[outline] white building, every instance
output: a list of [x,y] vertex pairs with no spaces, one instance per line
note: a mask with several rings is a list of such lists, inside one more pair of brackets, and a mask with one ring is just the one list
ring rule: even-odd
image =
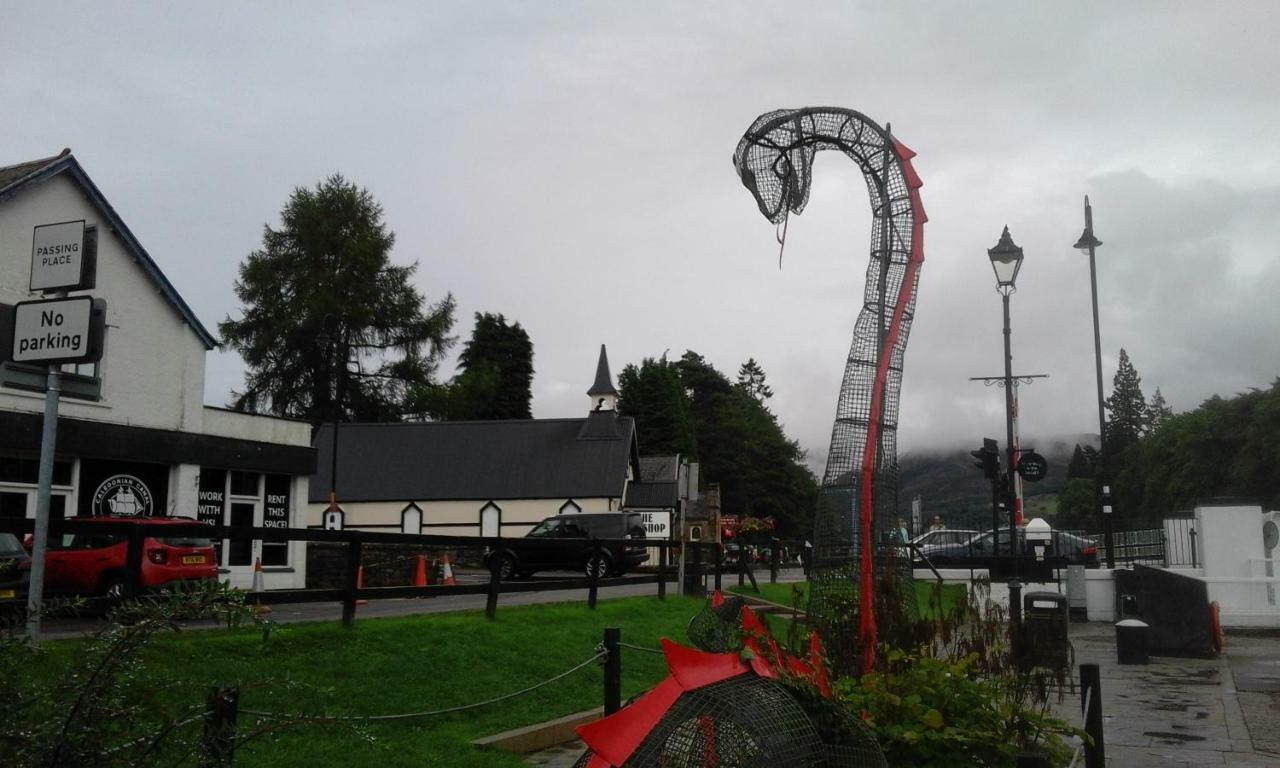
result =
[[341,521],[326,520],[334,439],[333,425],[324,425],[317,434],[318,472],[311,483],[311,525],[456,536],[522,536],[541,520],[554,515],[622,511],[641,470],[634,419],[619,415],[606,353],[602,345],[594,383],[588,391],[591,411],[583,418],[406,423],[341,424],[337,431],[337,480],[334,490],[341,511]]
[[[97,287],[84,293],[107,300],[107,327],[102,360],[94,365],[67,366],[58,429],[52,516],[92,515],[129,510],[140,514],[185,516],[236,525],[301,526],[315,462],[308,423],[239,413],[203,405],[205,354],[218,345],[68,149],[56,156],[0,168],[0,337],[7,346],[11,337],[11,305],[40,297],[29,292],[33,228],[43,224],[83,220],[97,239]],[[2,362],[0,366],[0,517],[33,517],[43,406],[43,369]],[[304,544],[219,543],[220,566],[234,585],[250,584],[254,559],[262,558],[268,587],[302,587],[305,582]]]

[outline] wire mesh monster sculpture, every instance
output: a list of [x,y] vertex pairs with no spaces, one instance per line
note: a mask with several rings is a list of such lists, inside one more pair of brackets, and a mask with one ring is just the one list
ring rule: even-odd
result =
[[756,615],[738,599],[723,601],[719,592],[689,627],[694,649],[663,639],[662,648],[669,674],[661,683],[607,718],[576,728],[587,748],[575,764],[576,768],[888,768],[874,734],[860,719],[834,700],[816,635],[811,638],[808,653],[798,657],[783,649]]
[[875,541],[897,530],[896,439],[903,356],[914,312],[919,269],[923,259],[923,223],[927,220],[919,196],[920,181],[910,162],[915,153],[894,139],[890,132],[858,112],[842,108],[822,107],[772,111],[757,118],[737,145],[733,163],[764,216],[784,230],[790,212],[800,214],[808,201],[814,156],[820,150],[838,150],[856,162],[865,176],[872,207],[871,255],[863,298],[842,382],[814,530],[814,556],[810,578],[809,621],[820,632],[837,672],[871,669],[878,633],[917,618],[908,557],[895,546],[883,545],[875,552]]

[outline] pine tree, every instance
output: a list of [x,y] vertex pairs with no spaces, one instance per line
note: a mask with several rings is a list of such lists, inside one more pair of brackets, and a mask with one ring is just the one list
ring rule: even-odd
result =
[[773,396],[772,389],[767,385],[765,371],[753,358],[749,358],[739,369],[736,385],[746,393],[758,402],[762,403]]
[[474,329],[459,358],[459,371],[451,385],[448,399],[447,418],[454,420],[531,419],[531,387],[533,375],[533,347],[528,335],[518,322],[508,325],[503,314],[476,313]]
[[234,408],[306,419],[315,423],[338,420],[392,421],[419,411],[422,392],[430,392],[438,362],[452,343],[453,296],[428,306],[411,281],[417,265],[393,265],[388,258],[395,238],[382,221],[382,208],[366,190],[334,174],[312,188],[296,188],[281,211],[281,228],[264,227],[263,245],[242,262],[234,289],[243,306],[241,320],[228,317],[218,326],[224,342],[242,355],[248,367],[243,390],[234,394]]
[[1091,448],[1087,448],[1077,443],[1067,469],[1067,480],[1092,478],[1094,473],[1094,461],[1097,453]]
[[1147,418],[1149,431],[1153,433],[1173,415],[1172,409],[1168,405],[1158,386],[1147,407]]
[[1113,391],[1106,401],[1107,409],[1110,413],[1105,444],[1105,450],[1110,460],[1138,441],[1147,432],[1147,403],[1141,389],[1141,379],[1130,361],[1126,351],[1122,348],[1119,355],[1119,363],[1113,382]]

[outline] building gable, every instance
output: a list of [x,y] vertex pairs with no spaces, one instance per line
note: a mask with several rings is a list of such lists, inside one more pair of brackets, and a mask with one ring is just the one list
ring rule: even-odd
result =
[[169,305],[178,313],[208,350],[218,347],[217,338],[206,329],[134,235],[67,148],[59,155],[16,165],[0,168],[0,203],[37,184],[59,176],[66,178],[76,185],[98,212]]

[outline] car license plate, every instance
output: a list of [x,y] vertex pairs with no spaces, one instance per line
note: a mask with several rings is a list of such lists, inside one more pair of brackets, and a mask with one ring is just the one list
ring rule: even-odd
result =
[[187,556],[183,556],[181,560],[183,564],[205,564],[205,556],[201,555],[189,555]]
[[0,589],[0,599],[13,599],[17,596],[15,590],[4,589]]

